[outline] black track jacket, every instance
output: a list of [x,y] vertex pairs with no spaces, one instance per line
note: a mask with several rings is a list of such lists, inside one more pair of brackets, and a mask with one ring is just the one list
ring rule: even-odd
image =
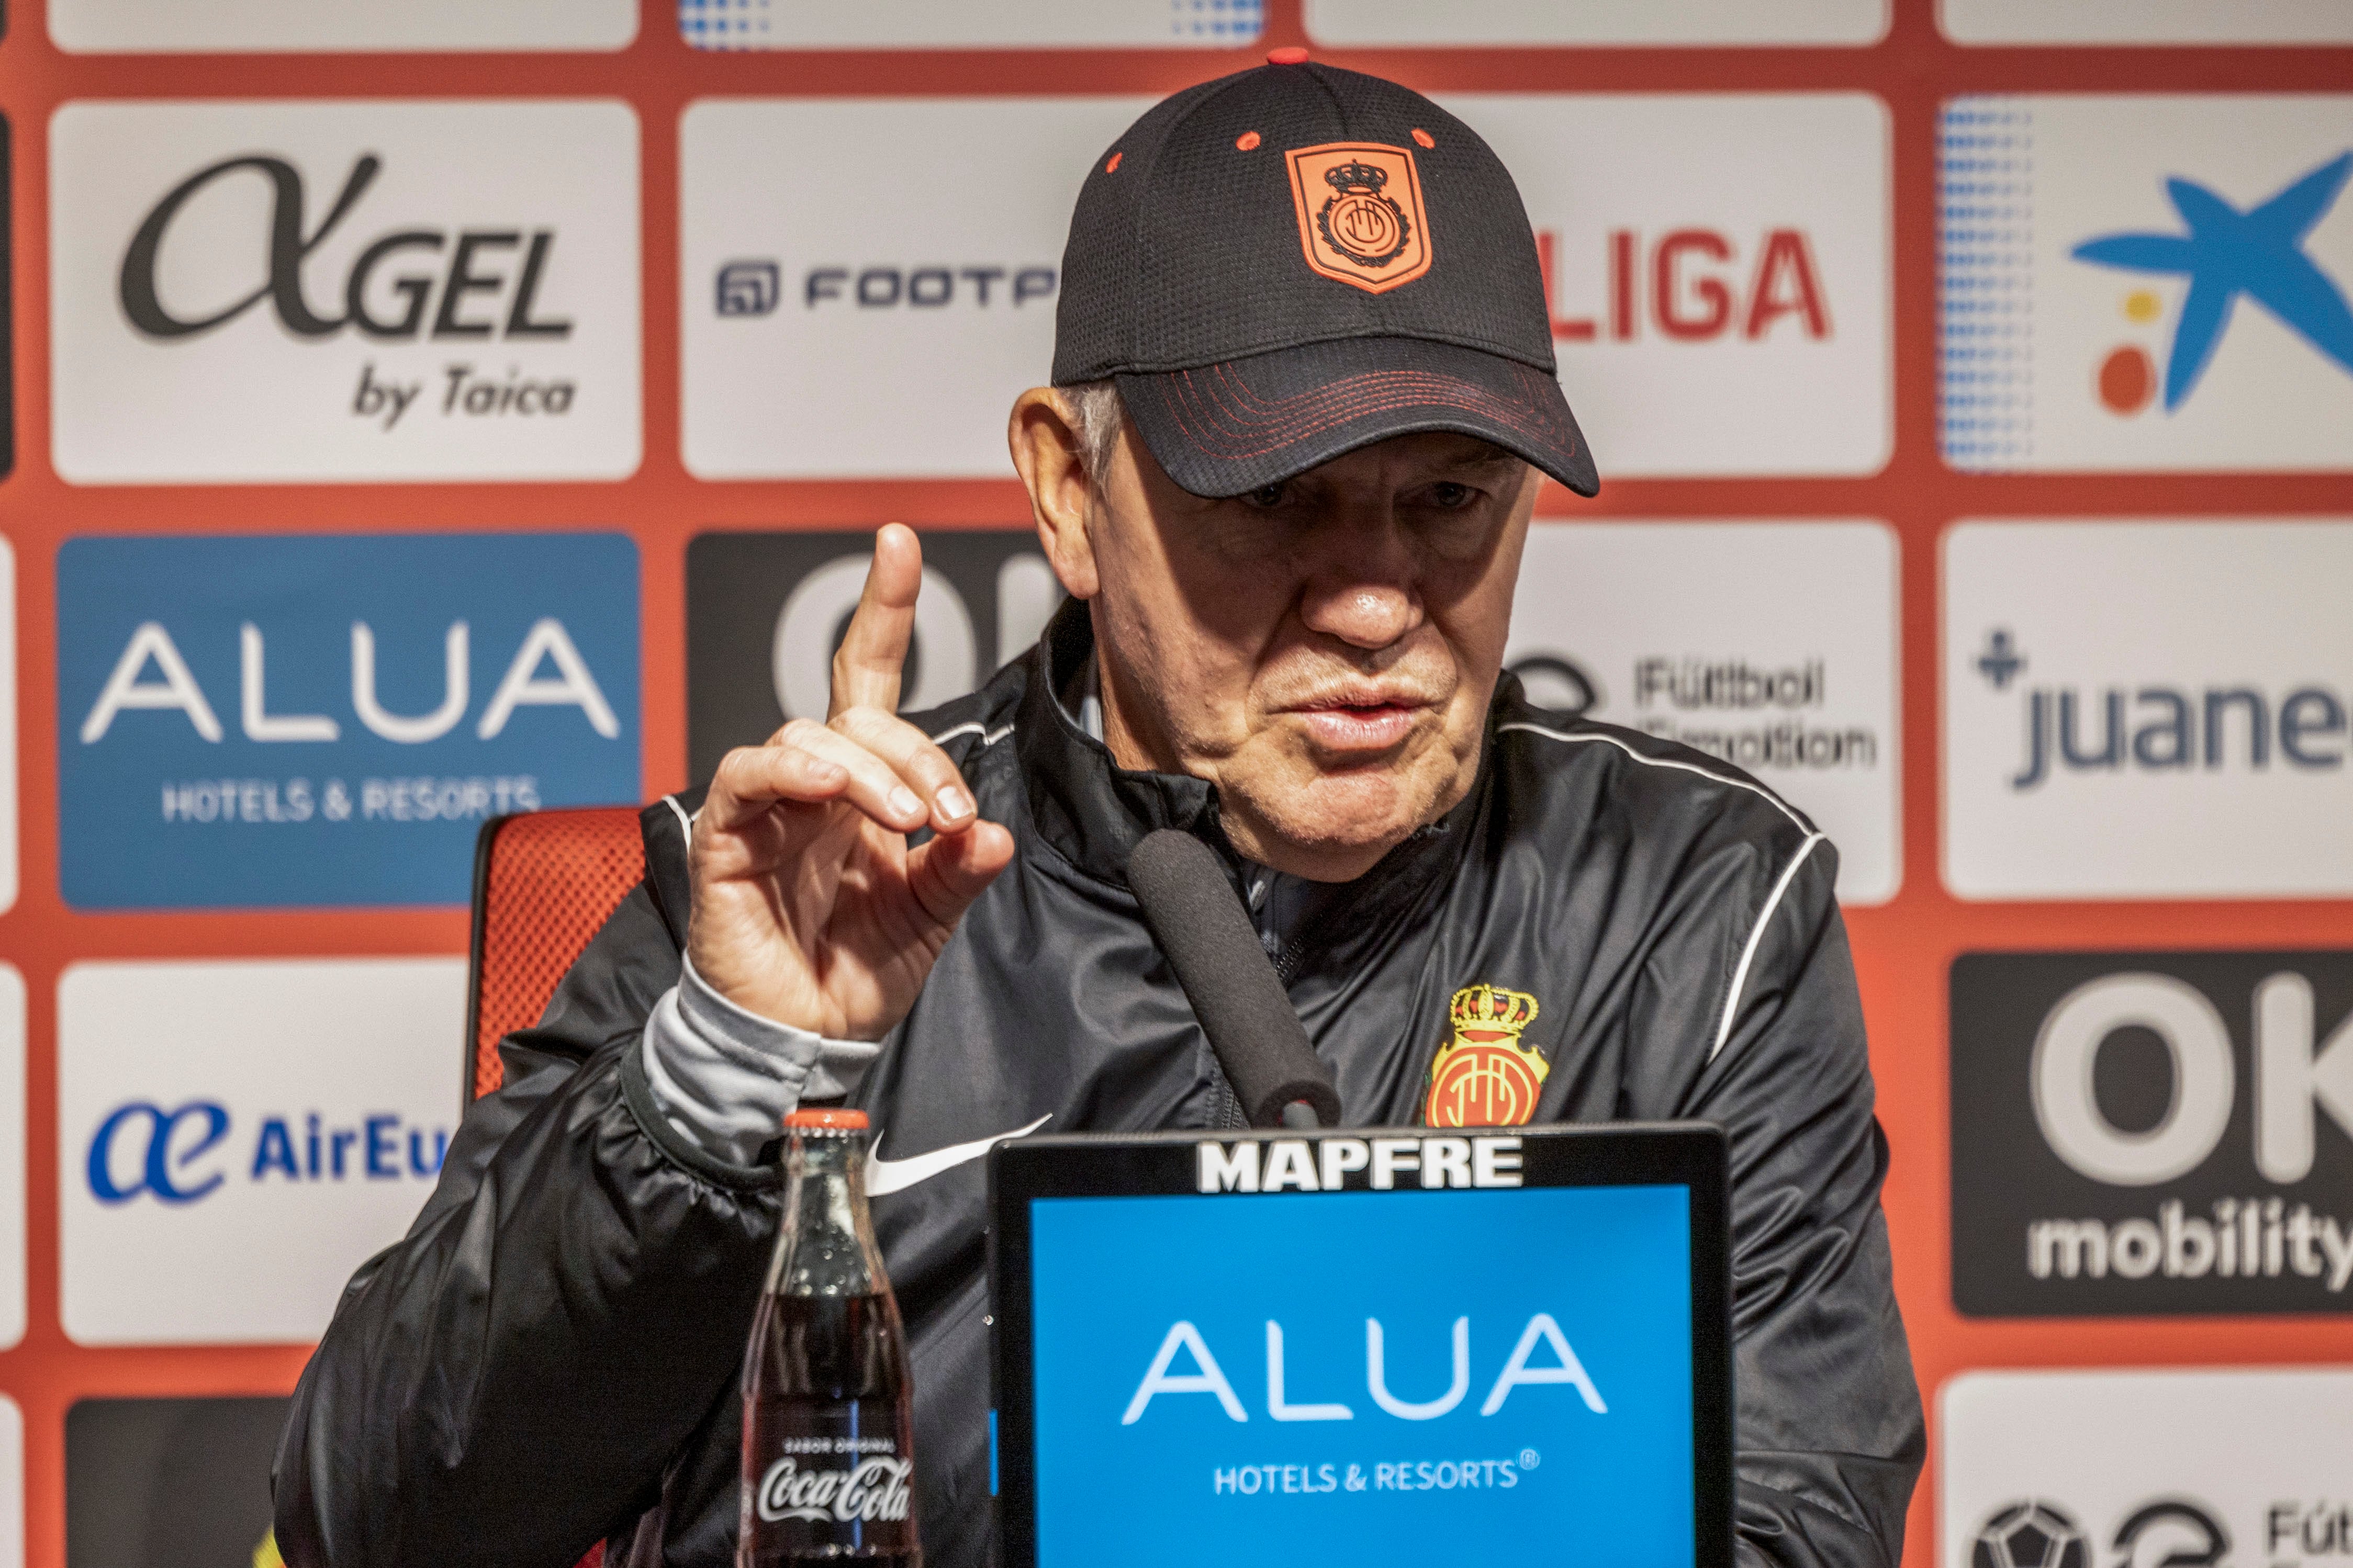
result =
[[[1525,1038],[1547,1058],[1535,1121],[1704,1119],[1727,1128],[1732,1155],[1739,1553],[1746,1563],[1894,1565],[1925,1439],[1877,1195],[1886,1165],[1830,847],[1806,819],[1736,771],[1672,743],[1531,708],[1506,677],[1493,704],[1479,780],[1461,805],[1305,913],[1277,964],[1353,1126],[1419,1122],[1455,991],[1483,983],[1532,994],[1542,1009]],[[301,1382],[274,1471],[277,1542],[293,1568],[565,1568],[609,1536],[607,1564],[729,1565],[737,1521],[740,1364],[778,1221],[778,1173],[716,1163],[655,1113],[639,1056],[648,1015],[678,976],[687,915],[687,798],[644,812],[649,870],[563,982],[541,1024],[504,1042],[505,1086],[468,1110],[438,1184],[406,1237],[360,1268]],[[985,815],[1013,831],[1017,858],[970,910],[857,1094],[893,1160],[1044,1123],[1049,1131],[1215,1128],[1239,1124],[1232,1095],[1122,879],[1127,851],[1147,830],[1175,826],[1203,837],[1241,878],[1208,785],[1189,777],[1122,771],[1053,697],[1092,653],[1084,606],[1071,604],[1036,649],[972,695],[915,720],[957,761]],[[968,1159],[872,1204],[912,1344],[922,1534],[930,1568],[980,1568],[990,1557],[983,1162]]]

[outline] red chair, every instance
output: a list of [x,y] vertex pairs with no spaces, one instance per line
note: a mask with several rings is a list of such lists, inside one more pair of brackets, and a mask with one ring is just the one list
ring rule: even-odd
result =
[[[538,1023],[560,979],[645,871],[638,813],[628,806],[547,811],[495,817],[485,824],[478,839],[473,885],[464,1089],[466,1103],[499,1089],[504,1078],[498,1045],[508,1033]],[[606,1550],[599,1542],[576,1568],[602,1568]]]
[[474,871],[464,1102],[497,1090],[504,1077],[497,1046],[506,1035],[538,1023],[559,981],[628,891],[643,879],[645,867],[638,813],[629,806],[543,811],[491,818],[479,835]]

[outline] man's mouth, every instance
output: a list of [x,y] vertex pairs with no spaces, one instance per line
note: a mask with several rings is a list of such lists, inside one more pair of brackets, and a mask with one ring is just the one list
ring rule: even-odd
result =
[[1335,698],[1312,701],[1293,710],[1315,747],[1327,752],[1365,754],[1389,751],[1404,742],[1418,726],[1428,710],[1427,705],[1400,697],[1366,695],[1363,697]]

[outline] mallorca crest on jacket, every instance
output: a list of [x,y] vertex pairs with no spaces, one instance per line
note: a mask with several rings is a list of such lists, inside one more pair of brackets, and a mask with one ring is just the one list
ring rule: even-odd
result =
[[1536,998],[1529,994],[1482,984],[1457,991],[1449,1008],[1453,1037],[1434,1058],[1424,1121],[1433,1127],[1517,1126],[1530,1121],[1549,1065],[1539,1052],[1523,1043],[1523,1034],[1540,1011]]
[[1409,149],[1372,143],[1336,143],[1293,150],[1286,153],[1302,244],[1308,264],[1318,274],[1369,291],[1381,293],[1423,276],[1430,268],[1431,250],[1418,169]]

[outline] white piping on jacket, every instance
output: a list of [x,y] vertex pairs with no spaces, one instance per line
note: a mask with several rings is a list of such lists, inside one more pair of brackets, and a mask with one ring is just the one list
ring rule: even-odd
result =
[[1775,883],[1745,944],[1733,974],[1717,1031],[1706,1058],[1711,1063],[1725,1045],[1735,1022],[1749,969],[1762,936],[1794,876],[1816,845],[1825,841],[1825,835],[1810,827],[1798,814],[1770,791],[1758,784],[1721,775],[1695,763],[1644,755],[1619,737],[1601,734],[1570,734],[1528,721],[1515,721],[1498,725],[1498,732],[1524,731],[1566,743],[1598,742],[1615,746],[1643,764],[1691,772],[1725,785],[1750,790],[1768,801],[1808,834]]

